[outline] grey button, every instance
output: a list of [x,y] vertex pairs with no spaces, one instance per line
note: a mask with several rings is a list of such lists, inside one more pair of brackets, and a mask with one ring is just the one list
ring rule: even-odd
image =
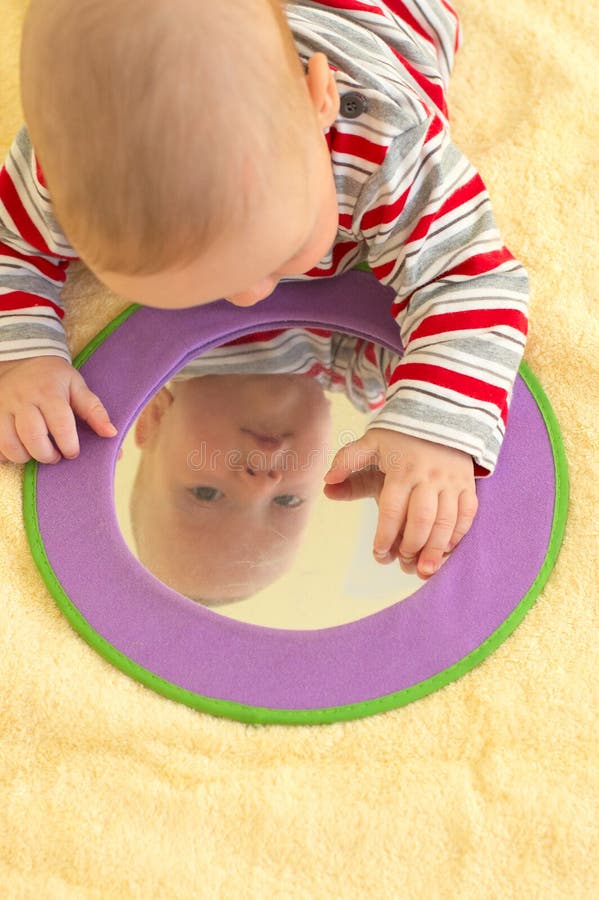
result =
[[350,92],[341,96],[340,103],[340,112],[343,117],[351,119],[356,118],[367,111],[368,106],[366,98],[361,94],[354,92]]

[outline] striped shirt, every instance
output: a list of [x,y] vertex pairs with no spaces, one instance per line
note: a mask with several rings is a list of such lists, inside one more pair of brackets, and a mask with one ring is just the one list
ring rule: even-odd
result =
[[[319,51],[326,53],[342,100],[340,114],[326,133],[338,196],[339,224],[336,239],[328,255],[301,278],[327,278],[366,262],[378,280],[396,292],[391,312],[398,325],[405,353],[388,377],[386,403],[370,426],[384,427],[460,449],[473,457],[478,475],[493,472],[503,438],[512,389],[524,348],[527,329],[528,278],[525,271],[501,241],[482,179],[450,139],[445,93],[460,35],[457,15],[447,0],[331,0],[322,3],[299,0],[287,6],[287,17],[302,61]],[[77,256],[59,226],[25,127],[16,138],[0,176],[0,360],[45,355],[70,357],[61,323],[64,313],[60,298],[68,263]]]

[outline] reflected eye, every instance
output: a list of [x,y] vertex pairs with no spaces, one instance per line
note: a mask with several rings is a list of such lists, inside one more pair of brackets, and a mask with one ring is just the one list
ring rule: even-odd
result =
[[197,486],[189,489],[190,493],[197,499],[210,502],[218,499],[224,495],[222,492],[215,488],[208,486]]
[[289,495],[280,495],[274,498],[274,502],[281,506],[292,508],[300,506],[304,503],[303,499],[296,495],[287,494]]

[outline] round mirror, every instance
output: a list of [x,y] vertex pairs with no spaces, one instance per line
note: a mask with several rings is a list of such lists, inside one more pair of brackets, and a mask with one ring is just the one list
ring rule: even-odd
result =
[[351,501],[337,500],[335,488],[324,489],[323,477],[341,446],[360,437],[385,397],[385,370],[398,355],[378,344],[332,330],[295,327],[254,333],[205,352],[178,372],[148,401],[127,434],[115,472],[115,501],[119,524],[126,543],[141,563],[167,586],[222,615],[263,626],[301,629],[322,628],[354,621],[400,601],[423,585],[417,576],[404,574],[398,564],[382,565],[374,560],[371,550],[377,522],[378,471],[371,469],[353,483],[357,497]]
[[[193,385],[176,387],[176,377],[196,359],[209,360],[222,345],[243,347],[264,330],[322,329],[374,343],[377,352],[402,353],[396,326],[388,311],[394,295],[367,273],[354,271],[335,278],[280,285],[270,298],[248,309],[238,309],[224,302],[174,312],[131,307],[99,334],[75,360],[91,389],[101,396],[120,434],[115,440],[100,439],[80,422],[80,457],[48,466],[27,463],[24,485],[24,516],[32,554],[56,602],[82,637],[115,666],[163,695],[219,716],[260,723],[313,724],[370,715],[403,705],[442,687],[477,665],[508,637],[537,598],[556,560],[567,511],[567,471],[557,424],[545,395],[525,365],[514,387],[509,426],[495,473],[478,483],[479,510],[473,527],[435,576],[405,597],[397,567],[364,569],[372,544],[372,496],[363,517],[358,503],[328,502],[330,511],[341,510],[336,526],[328,526],[315,538],[320,558],[328,560],[330,585],[313,572],[313,556],[299,562],[320,516],[318,498],[306,504],[309,514],[287,541],[294,545],[288,553],[261,548],[257,556],[243,558],[245,575],[233,585],[231,566],[221,585],[205,580],[193,600],[183,592],[191,572],[205,573],[207,564],[176,574],[177,590],[151,572],[156,560],[141,564],[124,540],[116,517],[114,486],[124,436],[159,433],[147,427],[155,413],[175,408],[162,388],[192,391]],[[273,591],[278,609],[293,566],[305,566],[312,583],[300,589],[295,607],[302,622],[264,625],[235,618],[204,602],[208,593],[240,612],[249,601],[247,577],[257,563],[266,561],[264,581],[254,575],[249,592]],[[287,422],[248,421],[241,426],[270,443],[263,460],[233,459],[246,479],[280,474],[272,464],[273,442],[294,429]],[[348,608],[373,573],[394,579],[378,610],[368,604],[355,618]],[[191,486],[218,489],[206,479],[201,453],[190,458]],[[352,506],[358,512],[341,560],[337,534]],[[348,437],[331,404],[330,452]],[[312,618],[337,601],[345,618],[330,626]],[[223,561],[240,559],[212,542],[221,562],[206,561],[217,576]],[[220,539],[251,550],[249,535],[232,533]],[[156,479],[172,475],[169,459],[153,472]],[[221,368],[204,377],[247,377]],[[172,534],[158,535],[158,546],[172,544]],[[190,450],[201,451],[201,432]],[[325,411],[331,390],[319,398]],[[161,572],[173,567],[164,554]],[[222,597],[228,579],[233,597]],[[316,391],[304,374],[304,388]],[[281,371],[255,374],[289,376]],[[146,515],[156,515],[146,500]]]

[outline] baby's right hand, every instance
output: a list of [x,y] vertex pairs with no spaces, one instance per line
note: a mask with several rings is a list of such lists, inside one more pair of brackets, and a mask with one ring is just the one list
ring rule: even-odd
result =
[[[79,444],[74,413],[87,422],[98,435],[109,438],[117,433],[100,399],[90,391],[80,373],[61,357],[46,356],[0,362],[0,462],[26,463],[30,458],[46,463],[57,463],[62,457],[75,458],[79,453]],[[50,434],[54,439],[59,450],[51,443]]]

